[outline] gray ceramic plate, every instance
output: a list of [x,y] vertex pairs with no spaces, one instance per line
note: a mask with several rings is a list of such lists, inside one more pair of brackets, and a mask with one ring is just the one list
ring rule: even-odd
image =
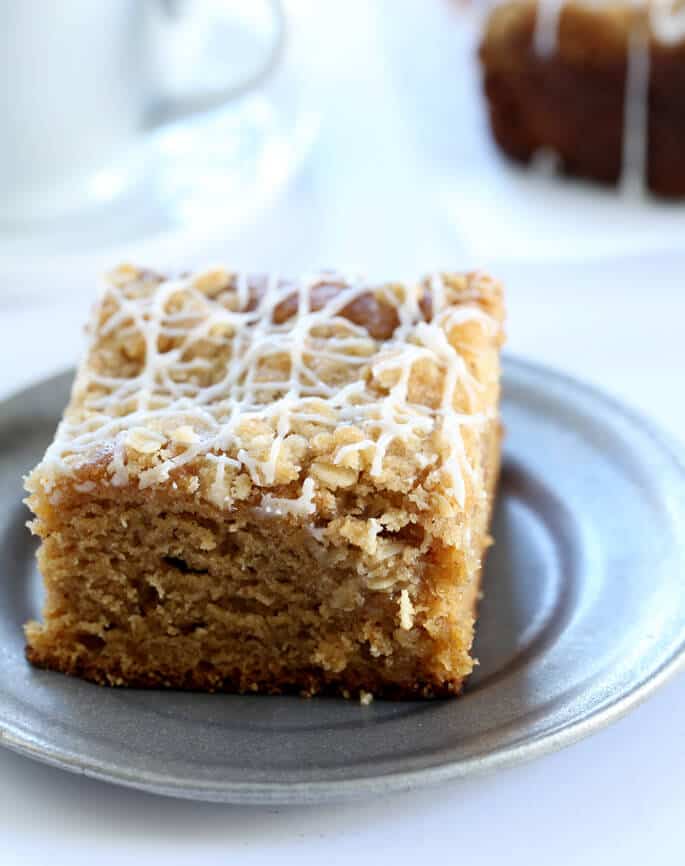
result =
[[28,515],[22,503],[21,474],[37,460],[51,436],[68,393],[69,374],[50,380],[0,405],[0,563],[0,742],[28,756],[95,777],[169,795],[229,802],[309,802],[405,788],[511,764],[566,745],[608,723],[639,702],[676,670],[685,653],[685,474],[682,461],[662,434],[596,391],[542,368],[508,358],[505,365],[504,412],[507,433],[501,490],[494,525],[496,544],[488,559],[476,652],[481,662],[462,699],[419,703],[374,703],[369,706],[332,699],[267,698],[104,689],[57,674],[33,670],[24,660],[21,624],[40,610],[40,584],[33,557],[34,545],[23,525]]

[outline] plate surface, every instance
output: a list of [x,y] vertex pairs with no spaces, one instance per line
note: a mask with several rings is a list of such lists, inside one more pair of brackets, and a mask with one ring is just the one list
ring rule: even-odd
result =
[[24,660],[21,624],[40,610],[40,580],[33,561],[35,545],[23,525],[29,514],[21,503],[21,475],[41,456],[67,397],[70,375],[57,376],[0,405],[0,555],[0,743],[24,754],[86,775],[165,794],[214,801],[265,803],[309,802],[386,792],[509,765],[564,746],[608,723],[639,702],[679,667],[685,654],[685,468],[665,436],[603,395],[555,372],[506,358],[504,379],[505,461],[494,527],[496,542],[487,563],[476,653],[481,662],[462,699],[433,702],[360,704],[334,699],[269,698],[105,689],[61,675],[32,669]]

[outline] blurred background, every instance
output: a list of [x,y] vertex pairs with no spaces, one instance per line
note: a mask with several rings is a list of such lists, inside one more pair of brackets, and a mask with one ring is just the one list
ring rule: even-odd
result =
[[[100,272],[126,259],[165,270],[221,261],[232,267],[296,272],[322,266],[353,267],[373,277],[412,277],[436,267],[490,269],[508,282],[510,350],[546,361],[604,385],[663,420],[677,434],[682,416],[671,398],[682,357],[679,337],[685,245],[685,206],[650,198],[627,199],[611,188],[557,178],[515,167],[502,157],[491,140],[476,55],[481,23],[480,8],[453,0],[285,1],[280,42],[274,49],[274,5],[258,0],[171,3],[167,27],[175,28],[174,69],[191,102],[198,88],[219,106],[186,118],[170,110],[161,125],[134,131],[90,173],[90,188],[55,216],[0,216],[0,316],[8,362],[0,370],[0,391],[7,392],[74,362],[80,352],[82,327]],[[57,103],[66,144],[81,149],[97,132],[115,99],[103,106],[104,94],[117,85],[106,79],[92,95],[69,96],[82,79],[85,58],[78,58],[74,78],[51,71],[53,90],[47,94],[16,64],[9,79],[24,102],[6,114],[22,132],[26,130],[26,115]],[[48,58],[56,63],[81,42],[59,20],[71,8],[74,30],[90,19],[82,0],[1,2],[0,11],[33,5],[60,10],[35,37],[50,47],[23,45],[22,60],[44,84]],[[252,86],[223,102],[222,87],[270,59],[271,67]],[[114,24],[101,14],[90,38],[95,46],[106,30],[111,47]],[[102,6],[130,16],[127,0],[108,0]],[[120,50],[128,51],[131,33],[121,25]],[[48,145],[56,134],[47,117],[42,120]],[[159,0],[146,0],[135,8],[157,8]],[[189,69],[199,81],[182,84]],[[80,163],[70,169],[78,177],[85,172]],[[35,339],[10,339],[31,332]],[[659,377],[647,363],[658,363]]]
[[[649,415],[682,441],[685,424],[682,323],[685,311],[685,206],[513,167],[498,153],[490,137],[477,56],[483,10],[456,0],[186,0],[0,0],[0,56],[6,87],[0,101],[0,398],[74,364],[83,347],[82,330],[101,272],[124,260],[166,271],[221,262],[231,267],[296,273],[326,266],[353,268],[375,278],[412,278],[434,269],[486,268],[505,281],[508,291],[510,352],[550,364],[603,387]],[[685,798],[685,767],[674,706],[685,708],[685,684],[682,677],[616,727],[557,756],[503,775],[497,816],[502,835],[519,842],[506,849],[510,862],[522,862],[530,840],[521,804],[535,802],[549,846],[565,838],[554,862],[638,862],[679,832]],[[264,839],[246,810],[224,821],[222,809],[168,803],[75,780],[0,750],[0,834],[25,855],[43,849],[32,832],[36,816],[59,815],[45,824],[59,858],[70,848],[72,863],[82,862],[100,837],[130,853],[146,845],[145,809],[150,816],[150,831],[161,847],[183,843],[165,835],[170,824],[190,821],[189,837],[199,844],[202,830],[219,853],[228,829],[251,852]],[[490,851],[494,863],[503,852],[496,838],[469,840],[431,793],[369,809],[377,830],[357,821],[353,807],[322,813],[317,848],[330,859],[324,840],[338,838],[378,846],[400,812],[408,829],[382,844],[410,846],[432,819],[441,823],[425,844],[437,853],[441,834],[460,839],[461,851]],[[493,806],[494,782],[479,780],[449,789],[471,830]],[[293,858],[300,838],[290,821],[280,816],[269,830],[291,840]],[[634,741],[650,741],[649,759],[627,767]],[[568,837],[572,813],[584,815],[583,840]],[[316,835],[315,812],[299,818]],[[641,787],[632,800],[620,798],[635,781]],[[587,790],[601,791],[602,804],[584,799]]]

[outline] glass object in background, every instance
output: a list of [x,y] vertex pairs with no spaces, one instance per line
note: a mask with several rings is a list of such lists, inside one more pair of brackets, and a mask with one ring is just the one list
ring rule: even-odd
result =
[[215,32],[223,17],[214,4],[203,4],[201,16],[196,13],[200,3],[165,0],[106,0],[95,5],[88,0],[0,0],[0,19],[2,80],[6,83],[0,101],[3,134],[0,140],[0,216],[4,222],[14,223],[54,216],[115,195],[124,186],[133,166],[113,162],[139,139],[147,125],[213,108],[259,85],[276,60],[283,38],[283,20],[279,2],[227,2],[232,28],[223,28],[222,82],[215,70],[211,83],[195,82],[193,90],[178,94],[164,93],[165,70],[156,60],[165,41],[192,48],[167,54],[167,63],[177,69],[181,58],[187,70],[201,67],[211,32]]
[[28,257],[109,250],[188,228],[199,232],[218,223],[223,230],[242,224],[275,196],[309,147],[314,124],[298,98],[299,82],[293,81],[285,13],[279,0],[102,0],[95,5],[89,0],[0,0],[0,65],[5,86],[0,97],[0,264],[13,272]]

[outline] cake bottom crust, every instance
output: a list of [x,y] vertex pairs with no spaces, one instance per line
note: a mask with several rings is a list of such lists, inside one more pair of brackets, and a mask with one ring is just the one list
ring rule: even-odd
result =
[[317,670],[308,674],[301,671],[290,681],[283,681],[280,675],[260,679],[247,684],[241,676],[226,677],[219,681],[195,671],[163,676],[153,671],[141,672],[135,675],[123,674],[121,668],[114,664],[106,666],[82,662],[72,665],[67,664],[60,654],[39,654],[27,644],[26,655],[29,662],[37,668],[54,671],[77,677],[102,686],[147,689],[165,689],[214,693],[279,695],[297,694],[303,697],[323,696],[364,697],[365,693],[387,700],[408,700],[452,697],[461,693],[467,677],[440,683],[420,680],[392,683],[371,673],[360,676],[358,672],[350,674],[342,673],[328,680]]

